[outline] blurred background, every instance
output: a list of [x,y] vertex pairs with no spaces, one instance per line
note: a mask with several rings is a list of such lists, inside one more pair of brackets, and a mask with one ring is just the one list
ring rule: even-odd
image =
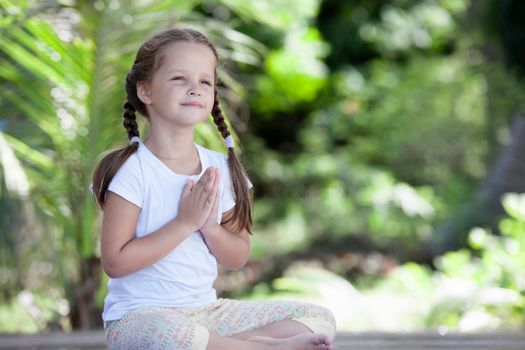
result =
[[[525,181],[525,19],[525,2],[517,0],[141,0],[0,1],[0,332],[34,332],[99,328],[107,280],[99,263],[99,214],[87,189],[97,157],[105,150],[127,143],[121,121],[125,76],[141,43],[154,32],[172,26],[190,26],[206,33],[224,57],[219,69],[221,102],[242,152],[242,157],[255,186],[255,230],[251,262],[239,272],[222,271],[216,285],[220,296],[244,299],[289,299],[316,302],[334,311],[340,331],[411,331],[431,329],[441,332],[520,328],[525,324],[525,205]],[[198,127],[196,142],[225,153],[219,133],[210,121]]]

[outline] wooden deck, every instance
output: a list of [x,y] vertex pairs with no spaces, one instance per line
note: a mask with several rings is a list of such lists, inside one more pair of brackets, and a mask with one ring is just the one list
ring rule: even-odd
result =
[[[468,350],[487,349],[494,350],[525,350],[525,330],[521,332],[496,332],[452,334],[441,335],[432,332],[410,333],[374,333],[370,332],[360,333],[339,333],[336,338],[335,349],[370,350],[374,349],[381,350],[434,350],[449,349]],[[83,349],[101,350],[105,348],[103,331],[92,331],[88,332],[78,332],[67,334],[57,332],[43,335],[12,335],[0,334],[0,349],[60,349],[64,350]]]

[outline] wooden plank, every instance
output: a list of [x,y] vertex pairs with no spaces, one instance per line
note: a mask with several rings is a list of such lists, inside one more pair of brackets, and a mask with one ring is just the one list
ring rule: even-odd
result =
[[48,334],[39,334],[5,335],[0,335],[0,349],[71,349],[105,349],[104,335],[104,331],[100,330],[101,331],[81,331],[70,333],[56,332],[52,332]]
[[457,349],[464,350],[471,349],[512,350],[525,350],[525,333],[519,332],[498,332],[476,333],[450,333],[442,335],[436,332],[396,333],[387,333],[365,332],[363,333],[339,333],[335,342],[335,349],[360,349],[409,350],[420,350]]
[[[355,350],[441,350],[446,349],[469,350],[525,350],[525,332],[498,332],[476,333],[450,333],[443,335],[435,332],[398,333],[365,332],[361,333],[338,333],[335,343],[335,349],[340,350],[350,349]],[[82,349],[100,350],[105,349],[104,334],[103,330],[68,333],[54,332],[47,334],[38,334],[34,335],[20,334],[16,335],[0,334],[0,349],[61,349],[65,350]]]

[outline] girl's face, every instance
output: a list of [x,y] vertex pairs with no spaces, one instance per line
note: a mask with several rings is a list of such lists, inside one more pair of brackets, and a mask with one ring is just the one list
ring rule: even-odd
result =
[[168,46],[162,50],[163,60],[161,66],[155,73],[150,83],[140,81],[137,85],[139,98],[145,103],[152,123],[163,121],[181,127],[193,126],[207,119],[211,112],[214,101],[216,59],[211,49],[204,45],[186,42],[177,42]]

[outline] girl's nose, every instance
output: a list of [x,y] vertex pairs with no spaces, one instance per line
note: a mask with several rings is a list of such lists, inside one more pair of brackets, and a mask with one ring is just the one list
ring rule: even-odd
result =
[[188,89],[187,94],[190,96],[199,96],[201,95],[200,90],[196,87],[193,86]]

